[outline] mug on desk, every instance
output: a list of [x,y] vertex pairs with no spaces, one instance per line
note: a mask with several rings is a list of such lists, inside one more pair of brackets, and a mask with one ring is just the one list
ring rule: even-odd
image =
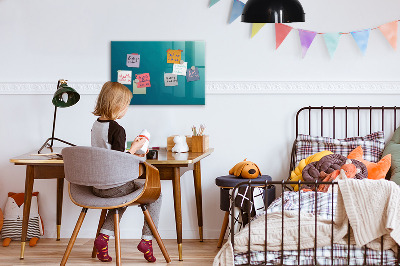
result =
[[146,156],[147,159],[158,159],[158,150],[149,150],[149,151]]

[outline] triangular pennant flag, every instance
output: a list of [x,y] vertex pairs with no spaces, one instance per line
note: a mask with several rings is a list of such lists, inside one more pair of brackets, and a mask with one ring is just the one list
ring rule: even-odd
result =
[[396,50],[397,46],[397,37],[398,25],[398,21],[392,21],[394,22],[387,23],[378,27],[383,34],[394,49]]
[[325,33],[323,35],[327,48],[331,58],[333,57],[335,51],[336,51],[339,41],[340,38],[342,34],[338,33]]
[[252,31],[251,38],[253,38],[266,23],[253,23],[252,26]]
[[231,17],[230,15],[229,23],[231,23],[239,17],[242,13],[243,9],[245,5],[244,3],[238,0],[234,0],[231,12]]
[[278,49],[278,48],[290,32],[292,29],[293,28],[284,24],[279,23],[275,23],[276,41],[276,49]]
[[315,37],[317,33],[317,32],[310,31],[299,29],[300,43],[301,41],[302,51],[302,57],[304,58],[307,52]]
[[357,31],[351,32],[352,35],[357,44],[361,51],[363,55],[365,54],[368,44],[369,37],[370,33],[370,29],[365,29],[367,30]]
[[211,7],[215,4],[221,0],[210,0],[209,7]]

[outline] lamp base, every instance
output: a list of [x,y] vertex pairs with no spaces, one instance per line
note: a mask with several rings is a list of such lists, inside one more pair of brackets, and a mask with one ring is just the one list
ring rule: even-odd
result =
[[[38,151],[38,154],[40,154],[42,150],[46,147],[46,148],[50,148],[51,152],[53,152],[53,147],[52,149],[53,141],[56,140],[63,143],[67,144],[71,146],[76,146],[76,145],[60,139],[58,138],[50,137],[52,138],[48,138]],[[48,143],[51,141],[51,144]]]

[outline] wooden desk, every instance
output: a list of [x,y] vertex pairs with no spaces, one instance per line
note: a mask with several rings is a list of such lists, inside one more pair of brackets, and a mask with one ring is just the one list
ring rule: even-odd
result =
[[[210,149],[203,153],[189,153],[177,154],[161,149],[157,160],[147,160],[147,162],[158,168],[161,180],[171,180],[173,184],[173,190],[175,214],[179,260],[182,260],[182,222],[181,195],[180,178],[187,170],[193,170],[194,185],[197,211],[200,241],[203,241],[203,227],[202,204],[201,179],[201,174],[200,161],[212,153],[214,149]],[[21,243],[21,253],[20,258],[24,259],[24,252],[25,248],[28,223],[34,179],[44,179],[57,178],[57,240],[60,240],[60,235],[62,208],[64,177],[63,160],[59,158],[54,158],[36,155],[37,151],[32,152],[10,159],[10,162],[16,165],[26,165],[25,193],[22,230]],[[54,152],[60,152],[62,148],[54,148]],[[50,152],[44,150],[42,153]]]

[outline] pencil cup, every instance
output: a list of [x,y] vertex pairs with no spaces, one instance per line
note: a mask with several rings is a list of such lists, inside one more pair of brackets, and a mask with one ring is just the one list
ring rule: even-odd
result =
[[209,137],[208,135],[205,135],[201,136],[192,136],[192,152],[204,152],[208,150],[209,148]]

